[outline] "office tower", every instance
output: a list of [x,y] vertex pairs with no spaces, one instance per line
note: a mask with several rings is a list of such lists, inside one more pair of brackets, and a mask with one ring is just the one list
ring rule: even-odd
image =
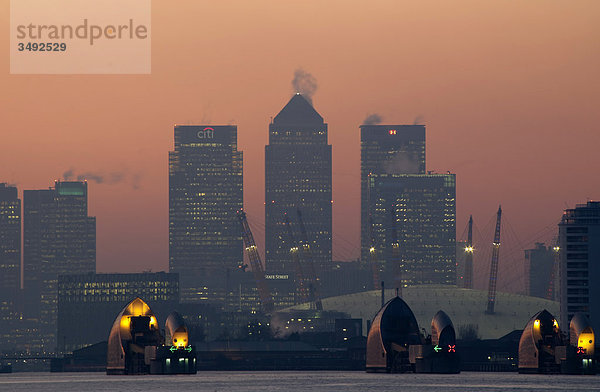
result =
[[[400,264],[401,277],[403,284],[456,284],[456,251],[455,236],[456,227],[455,174],[370,174],[368,181],[369,213],[372,223],[373,246],[380,256],[378,260],[382,265],[383,274],[382,278],[386,283],[386,287],[394,287],[395,268]],[[399,246],[396,255],[392,248],[394,232]]]
[[105,340],[115,318],[122,308],[135,298],[140,297],[155,311],[156,315],[163,324],[170,312],[177,308],[179,301],[179,279],[178,274],[167,273],[163,272],[153,273],[126,273],[59,275],[58,280],[58,319],[57,323],[59,351],[67,352]]
[[266,271],[271,274],[293,274],[294,269],[290,259],[290,247],[283,216],[287,213],[293,225],[297,228],[297,210],[301,212],[315,264],[331,262],[332,249],[332,149],[328,143],[327,126],[322,117],[302,95],[295,94],[269,125],[269,143],[265,148],[265,231]]
[[21,201],[18,197],[17,188],[0,182],[0,326],[5,328],[15,320],[18,312],[17,305],[21,283],[20,273],[21,269]]
[[26,311],[30,317],[39,318],[44,350],[52,353],[56,348],[56,330],[57,284],[58,275],[65,274],[93,273],[96,269],[96,218],[88,216],[88,193],[87,181],[55,181],[54,187],[46,190],[24,190],[24,287],[27,299]]
[[555,252],[552,247],[547,247],[542,243],[535,243],[534,248],[525,250],[525,264],[527,284],[527,295],[543,298],[547,298],[553,294],[549,290],[553,289],[554,271],[554,260]]
[[598,283],[600,279],[600,201],[589,201],[585,204],[579,204],[573,209],[568,209],[564,211],[561,221],[558,226],[559,230],[560,273],[561,323],[563,327],[568,325],[574,314],[579,312],[583,313],[590,319],[594,331],[600,331],[600,287]]
[[360,129],[361,145],[361,257],[363,261],[368,260],[370,244],[370,223],[368,213],[368,202],[367,195],[369,174],[424,174],[426,169],[425,125],[362,125]]
[[243,206],[243,153],[237,149],[237,126],[189,126],[176,126],[174,132],[174,151],[169,152],[169,270],[180,274],[180,293],[182,302],[194,302],[221,299],[225,291],[225,278],[228,270],[236,269],[243,261],[243,246],[240,227],[236,214]]

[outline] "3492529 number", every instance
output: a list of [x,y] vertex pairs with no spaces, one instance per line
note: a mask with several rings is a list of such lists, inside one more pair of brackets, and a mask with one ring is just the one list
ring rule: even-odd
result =
[[40,43],[32,42],[24,43],[20,42],[18,45],[18,51],[43,52],[63,52],[67,50],[67,46],[66,43],[43,43],[45,42]]

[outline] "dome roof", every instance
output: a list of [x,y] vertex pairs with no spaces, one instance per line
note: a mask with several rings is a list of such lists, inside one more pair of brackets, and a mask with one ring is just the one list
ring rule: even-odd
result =
[[[483,339],[497,339],[515,330],[522,330],[532,316],[542,309],[547,309],[554,314],[559,313],[559,303],[541,298],[498,292],[496,301],[494,314],[486,314],[487,300],[487,291],[460,288],[448,285],[419,285],[402,288],[402,298],[412,310],[421,328],[430,326],[432,318],[439,310],[443,310],[452,321],[458,338],[461,336],[461,328],[472,325],[477,327],[478,336]],[[366,331],[366,320],[372,320],[381,307],[381,299],[379,289],[347,295],[327,298],[322,300],[324,310],[336,311],[348,313],[354,318],[362,318]],[[386,298],[391,298],[395,296],[395,289],[388,289],[386,293]],[[309,309],[309,304],[299,304],[291,309]]]

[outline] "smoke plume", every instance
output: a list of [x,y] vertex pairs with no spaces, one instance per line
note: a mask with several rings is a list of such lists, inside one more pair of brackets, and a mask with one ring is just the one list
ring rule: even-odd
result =
[[108,173],[93,171],[76,172],[75,170],[71,168],[63,173],[63,177],[65,181],[70,181],[74,180],[81,181],[85,180],[94,182],[98,184],[103,184],[112,185],[125,182],[129,182],[133,189],[138,189],[141,178],[141,173],[136,173],[131,176],[130,177],[126,171],[115,171]]
[[292,81],[294,92],[299,93],[312,104],[312,99],[318,87],[317,81],[315,77],[311,74],[305,71],[301,68],[298,68],[294,73],[294,77]]
[[376,113],[372,113],[374,114],[368,114],[366,118],[363,121],[363,125],[375,125],[379,124],[383,121],[383,117],[380,115]]
[[417,115],[414,120],[413,125],[420,125],[424,123],[425,119],[423,115]]
[[402,174],[419,173],[419,164],[417,158],[413,154],[406,152],[400,151],[395,154],[391,159],[384,163],[383,168],[387,174]]

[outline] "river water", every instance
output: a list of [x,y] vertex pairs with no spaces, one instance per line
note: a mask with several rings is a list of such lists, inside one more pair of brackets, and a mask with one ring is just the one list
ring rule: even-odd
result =
[[514,373],[494,373],[466,372],[456,375],[408,374],[373,374],[361,372],[285,372],[203,372],[196,375],[156,376],[108,376],[102,373],[24,373],[0,374],[0,391],[82,391],[86,392],[101,391],[211,391],[288,391],[292,392],[303,391],[436,391],[444,392],[463,391],[520,391],[600,391],[600,376],[530,375],[521,375]]

